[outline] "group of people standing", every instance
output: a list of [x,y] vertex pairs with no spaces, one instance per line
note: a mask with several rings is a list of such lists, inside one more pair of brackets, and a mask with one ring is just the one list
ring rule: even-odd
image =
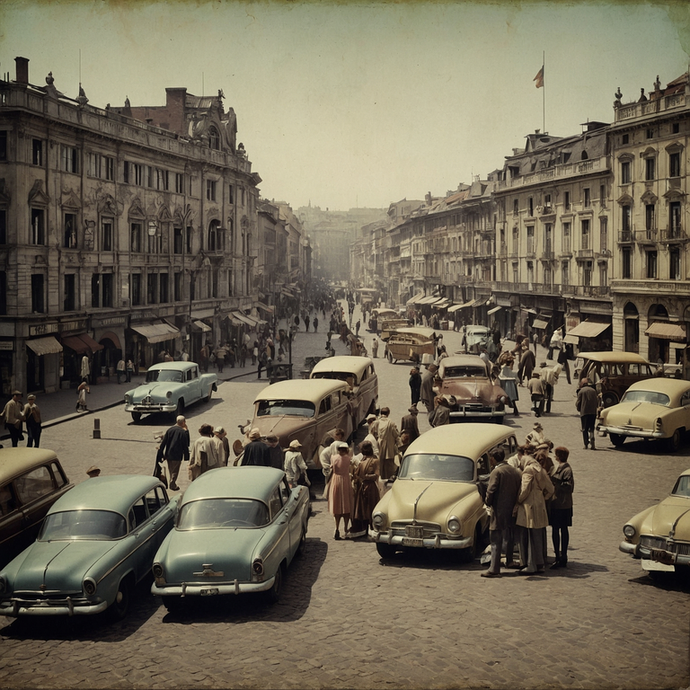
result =
[[24,440],[23,433],[24,429],[23,425],[26,424],[27,440],[27,447],[39,447],[42,430],[42,423],[41,412],[36,402],[36,395],[30,394],[27,398],[27,404],[22,404],[22,391],[16,389],[0,414],[0,418],[4,423],[6,428],[10,435],[12,447],[18,447],[18,443]]

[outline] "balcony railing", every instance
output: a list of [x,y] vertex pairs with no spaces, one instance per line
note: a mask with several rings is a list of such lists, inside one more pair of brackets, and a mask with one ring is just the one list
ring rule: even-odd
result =
[[618,243],[632,243],[633,239],[633,230],[623,230],[619,231],[618,238]]
[[666,242],[673,241],[687,241],[688,237],[686,233],[682,230],[682,225],[678,224],[678,225],[663,229],[661,232],[661,239]]
[[560,290],[563,295],[580,297],[609,297],[611,292],[610,286],[585,286],[565,285],[560,288]]
[[594,259],[594,253],[593,249],[580,249],[575,252],[576,259]]

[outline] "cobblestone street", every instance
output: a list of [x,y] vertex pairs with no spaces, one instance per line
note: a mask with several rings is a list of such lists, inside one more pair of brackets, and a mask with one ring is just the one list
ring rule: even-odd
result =
[[[571,449],[571,462],[575,476],[574,513],[569,567],[537,576],[522,576],[513,570],[494,580],[480,578],[481,563],[462,564],[453,554],[429,552],[382,562],[372,542],[333,540],[333,521],[323,500],[315,501],[305,555],[292,564],[280,603],[271,607],[250,596],[221,602],[205,600],[194,611],[173,615],[142,585],[126,621],[112,626],[98,619],[0,621],[0,688],[83,688],[218,687],[255,688],[448,688],[687,688],[690,683],[688,647],[689,623],[688,583],[673,579],[655,585],[634,560],[618,552],[624,521],[668,494],[678,473],[688,467],[689,438],[675,456],[651,444],[628,442],[619,450],[602,437],[597,451],[583,450],[574,404],[575,387],[562,378],[556,387],[552,413],[541,420],[548,438]],[[170,425],[169,418],[148,418],[135,426],[120,405],[98,412],[103,439],[92,439],[93,415],[86,415],[46,428],[42,444],[57,451],[71,480],[81,482],[89,465],[98,463],[104,474],[150,473],[155,455],[154,434]],[[200,404],[187,410],[192,440],[201,421],[225,426],[234,441],[238,425],[251,417],[251,401],[265,383],[250,377],[222,383],[210,405]],[[375,362],[380,380],[379,404],[390,406],[396,424],[409,405],[408,364],[390,364],[379,357]],[[326,334],[298,333],[293,354],[296,370],[306,354],[322,355]],[[522,388],[521,416],[507,419],[521,442],[534,421]],[[444,339],[449,352],[459,348],[459,335],[448,331]],[[424,415],[420,414],[420,429],[429,428]],[[337,354],[344,354],[344,346],[335,340]],[[541,347],[536,362],[543,361],[545,352]],[[182,490],[188,483],[184,467]]]

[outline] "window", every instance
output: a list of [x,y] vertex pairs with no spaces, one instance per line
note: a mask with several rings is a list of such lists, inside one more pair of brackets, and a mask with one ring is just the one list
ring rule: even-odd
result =
[[649,279],[657,279],[657,251],[647,251],[646,254],[646,277]]
[[671,238],[680,238],[682,230],[681,221],[681,204],[678,200],[670,203],[669,207],[670,211],[669,226]]
[[64,247],[73,249],[77,247],[77,233],[76,235],[77,219],[76,214],[70,213],[64,213]]
[[219,295],[219,272],[217,268],[214,267],[212,275],[212,297],[216,299]]
[[230,204],[234,204],[234,189],[233,185],[229,185],[228,192],[229,190],[229,199],[228,199]]
[[148,254],[157,254],[161,253],[162,243],[162,237],[160,232],[157,228],[155,234],[147,234],[148,240]]
[[91,308],[100,308],[100,274],[94,273],[91,280]]
[[630,279],[632,276],[632,252],[630,247],[622,247],[622,279]]
[[591,198],[590,189],[588,188],[584,188],[583,192],[584,196],[584,200],[583,202],[584,208],[589,208],[591,205]]
[[113,273],[102,274],[102,305],[104,308],[113,307]]
[[676,247],[670,249],[669,254],[669,278],[672,280],[681,280],[681,265],[680,250]]
[[101,221],[101,251],[113,251],[113,218],[103,218]]
[[608,217],[601,217],[599,221],[600,225],[600,251],[604,252],[608,250]]
[[655,170],[656,158],[645,158],[645,180],[650,181],[655,180]]
[[209,127],[209,148],[216,150],[220,150],[220,137],[218,132],[215,127]]
[[8,144],[8,132],[5,130],[0,131],[0,161],[6,161],[8,156],[7,152]]
[[680,177],[681,171],[681,165],[680,152],[674,152],[669,154],[669,177]]
[[185,193],[184,174],[180,173],[175,173],[175,189],[176,193],[183,194]]
[[233,273],[231,269],[228,269],[228,296],[231,297],[234,295],[233,282]]
[[156,304],[158,299],[158,274],[154,273],[149,273],[147,277],[147,304]]
[[169,189],[169,172],[166,170],[156,169],[156,189],[166,191]]
[[5,209],[0,209],[0,245],[4,245],[7,244],[7,213]]
[[192,226],[187,226],[186,231],[186,251],[187,255],[192,253],[192,246],[193,230]]
[[527,254],[531,254],[535,252],[534,230],[534,226],[529,226],[526,228],[527,232]]
[[590,249],[590,219],[583,219],[581,222],[581,230],[582,236],[581,247],[584,251]]
[[44,288],[44,274],[32,274],[31,279],[32,313],[44,313],[45,309]]
[[16,479],[14,483],[18,496],[22,504],[27,504],[50,494],[54,491],[54,486],[51,474],[47,466],[41,466],[32,470],[26,474]]
[[154,177],[155,169],[151,166],[145,166],[146,170],[146,186],[150,188],[154,188]]
[[529,261],[527,263],[527,280],[529,284],[532,284],[534,280],[534,266],[533,262]]
[[174,243],[173,250],[175,254],[183,254],[183,237],[182,228],[176,226],[173,231],[174,235]]
[[544,229],[544,249],[545,253],[549,254],[553,251],[552,242],[552,223],[546,223]]
[[592,280],[592,261],[585,261],[582,266],[583,270],[583,286],[587,287],[591,286]]
[[645,204],[645,228],[647,232],[648,237],[654,232],[655,228],[655,204]]
[[570,193],[571,192],[567,191],[564,194],[564,209],[566,210],[570,210],[571,206],[571,200]]
[[621,184],[630,184],[630,161],[622,161],[620,171],[621,169]]
[[512,233],[513,249],[513,253],[518,254],[519,250],[519,230],[517,226],[513,228]]
[[627,134],[623,134],[621,138],[621,144],[628,144],[629,142],[629,135]]
[[127,183],[139,186],[143,186],[143,167],[142,165],[129,162],[124,162],[124,182]]
[[32,162],[34,165],[41,166],[43,165],[43,142],[38,139],[32,139]]
[[45,211],[42,209],[31,208],[31,244],[36,245],[45,245]]
[[74,311],[76,307],[75,274],[64,274],[64,294],[63,311]]
[[653,138],[654,136],[654,130],[650,128],[646,130],[646,138],[649,139]]
[[137,253],[142,251],[142,223],[138,221],[136,222],[130,222],[130,247],[132,252],[137,252]]
[[569,279],[569,262],[564,260],[561,264],[561,281],[563,286],[567,286],[570,284]]
[[562,253],[570,253],[571,249],[571,223],[563,223],[562,228]]
[[672,126],[672,133],[679,133],[680,129],[680,124],[678,123],[673,123]]
[[513,278],[512,279],[514,284],[517,284],[519,281],[519,266],[518,262],[513,262],[512,267],[512,274]]
[[245,188],[243,187],[241,187],[241,205],[244,206],[245,204]]
[[534,214],[534,209],[533,198],[529,196],[528,201],[528,214],[531,218]]
[[599,265],[599,282],[602,287],[606,287],[608,284],[608,263],[604,262]]
[[141,305],[141,274],[133,273],[130,277],[130,288],[131,302],[132,306],[136,306]]
[[169,290],[168,273],[160,273],[159,276],[159,303],[165,303],[169,302]]
[[103,156],[103,173],[106,180],[111,181],[115,180],[114,169],[114,158],[107,156]]
[[602,208],[605,208],[606,206],[607,188],[606,184],[601,184],[600,187],[600,204]]
[[176,272],[174,275],[174,293],[173,298],[176,303],[182,300],[182,283],[183,285],[182,276],[183,276],[182,272]]
[[622,241],[630,241],[630,235],[632,230],[631,213],[631,206],[625,205],[621,207],[622,218],[621,227],[623,234]]
[[519,202],[518,199],[514,199],[513,204],[513,215],[516,216],[518,215],[518,206]]
[[77,149],[66,145],[61,145],[61,170],[72,173],[78,173],[78,164]]
[[216,201],[216,186],[217,184],[215,180],[206,180],[206,196],[207,200],[212,201]]

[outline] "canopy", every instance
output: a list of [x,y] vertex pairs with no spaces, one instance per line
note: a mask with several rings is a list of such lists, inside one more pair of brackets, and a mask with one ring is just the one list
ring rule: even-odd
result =
[[420,299],[424,298],[424,294],[425,293],[421,292],[413,296],[411,299],[407,300],[406,304],[409,305],[413,304],[418,303]]
[[567,335],[588,338],[592,338],[599,335],[611,325],[610,323],[592,322],[588,320],[582,322],[569,331]]
[[450,307],[449,306],[448,312],[452,313],[464,308],[470,307],[474,304],[476,300],[471,300],[463,304],[457,304]]
[[104,349],[103,345],[102,345],[97,342],[87,334],[78,334],[80,335],[68,336],[63,336],[61,339],[63,345],[68,347],[78,354],[82,354],[88,351],[95,352]]
[[540,319],[538,318],[533,321],[532,328],[537,329],[543,329],[547,328],[548,324],[547,320]]
[[687,338],[686,330],[684,324],[665,322],[653,322],[645,331],[645,336],[681,342],[686,342]]
[[193,325],[201,331],[204,332],[211,332],[212,328],[202,321],[196,320],[197,321],[193,321]]
[[441,298],[441,299],[432,305],[434,309],[442,309],[448,307],[452,304],[452,302],[446,298]]
[[160,324],[142,325],[131,325],[130,328],[146,338],[150,344],[153,344],[173,339],[179,336],[180,333],[178,329],[166,323],[158,323]]
[[53,354],[61,352],[63,349],[62,345],[58,342],[56,338],[51,336],[44,337],[26,341],[26,345],[35,353],[39,355]]
[[504,307],[500,306],[501,305],[494,307],[487,312],[488,315],[491,315],[497,312]]

